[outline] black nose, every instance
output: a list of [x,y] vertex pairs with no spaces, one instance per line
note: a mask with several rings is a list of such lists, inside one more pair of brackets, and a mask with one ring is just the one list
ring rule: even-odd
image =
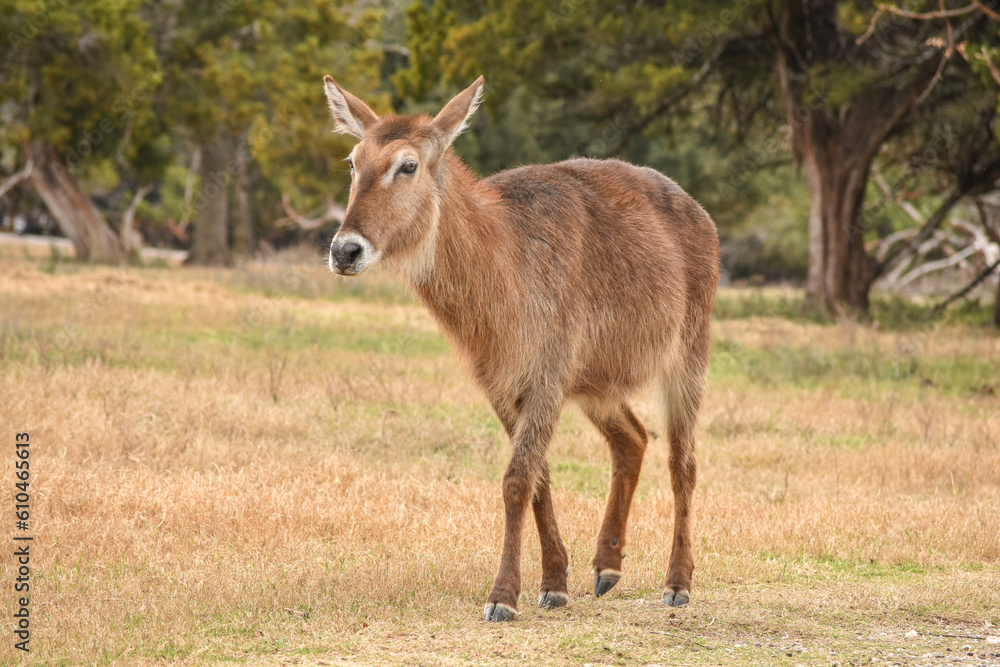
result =
[[342,270],[346,270],[350,268],[360,259],[364,249],[358,244],[354,242],[348,242],[341,244],[334,244],[331,251],[336,262],[337,267]]

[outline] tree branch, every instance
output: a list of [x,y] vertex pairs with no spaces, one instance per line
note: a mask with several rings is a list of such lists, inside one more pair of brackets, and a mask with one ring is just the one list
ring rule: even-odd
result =
[[971,5],[951,10],[944,9],[942,4],[942,10],[931,12],[912,12],[884,3],[880,3],[877,10],[873,15],[868,28],[860,37],[854,41],[859,45],[868,40],[874,32],[876,25],[885,12],[906,18],[925,21],[966,15],[978,9],[994,20],[1000,20],[1000,15],[989,9],[979,0],[971,0]]
[[277,220],[275,224],[286,224],[292,222],[302,229],[308,231],[318,229],[331,222],[335,221],[339,223],[343,222],[347,209],[332,199],[329,199],[326,211],[318,217],[310,218],[294,210],[291,204],[291,199],[289,193],[282,193],[282,205],[288,217]]
[[930,273],[948,268],[955,265],[963,263],[965,259],[979,251],[975,246],[969,246],[953,255],[951,255],[942,259],[924,263],[910,272],[895,285],[895,289],[899,289],[919,278]]
[[974,55],[984,61],[991,76],[998,85],[1000,85],[1000,71],[993,62],[985,46],[983,45],[981,53]]
[[915,230],[911,229],[907,229],[895,232],[884,238],[878,241],[874,248],[873,253],[877,262],[883,262],[888,254],[889,250],[898,243],[906,240],[912,237]]
[[905,244],[895,252],[889,253],[885,260],[877,265],[874,272],[873,279],[881,276],[892,269],[899,261],[916,250],[924,241],[928,239],[945,218],[949,212],[962,197],[961,193],[953,191],[941,205],[926,221],[917,233]]
[[133,245],[134,235],[134,223],[135,215],[139,206],[147,194],[152,190],[153,184],[150,183],[142,186],[138,189],[123,216],[119,235],[123,250],[128,255],[134,250],[139,250]]
[[[946,31],[947,37],[947,44],[943,58],[941,60],[935,73],[929,84],[915,101],[913,105],[918,105],[924,101],[930,94],[941,78],[945,67],[953,54],[955,49],[953,32],[951,24],[949,20],[945,18]],[[944,0],[940,0],[940,6],[944,12]]]
[[883,192],[887,198],[897,204],[916,222],[921,225],[926,224],[926,219],[916,208],[913,204],[896,196],[876,166],[873,165],[873,180]]
[[991,241],[1000,245],[1000,225],[995,231],[992,226],[990,217],[987,214],[981,197],[977,197],[974,201],[982,223],[987,235]]
[[974,280],[961,290],[948,298],[933,309],[929,315],[928,319],[934,318],[948,306],[955,301],[964,297],[987,278],[988,276],[1000,266],[1000,258],[991,265],[985,268]]
[[34,166],[32,157],[29,155],[27,161],[23,169],[0,182],[0,197],[4,196],[11,190],[16,187],[22,182],[30,177]]
[[960,16],[970,13],[983,7],[973,0],[971,4],[967,6],[950,10],[944,9],[932,12],[913,12],[901,9],[897,7],[883,3],[879,5],[879,9],[906,18],[921,20],[927,20]]
[[981,11],[994,20],[1000,21],[1000,14],[990,9],[984,4],[979,0],[972,0],[973,4],[975,4]]

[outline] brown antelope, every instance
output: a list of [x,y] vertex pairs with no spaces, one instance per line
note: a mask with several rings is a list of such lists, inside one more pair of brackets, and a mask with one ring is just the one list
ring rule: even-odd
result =
[[610,492],[593,562],[595,596],[604,595],[620,580],[628,514],[649,436],[626,401],[649,380],[658,380],[667,435],[675,517],[672,548],[662,601],[676,607],[689,602],[693,568],[689,519],[696,476],[693,430],[703,391],[710,348],[710,319],[718,278],[719,247],[716,227],[706,212],[674,182],[656,171],[613,160],[573,159],[556,164],[519,167],[479,180],[449,148],[478,106],[483,88],[483,77],[453,99],[435,116],[377,116],[366,104],[325,77],[325,91],[338,130],[360,139],[348,158],[353,176],[346,216],[330,247],[329,268],[342,276],[356,275],[377,263],[396,267],[441,325],[495,411],[512,443],[512,455],[501,484],[506,523],[499,568],[483,612],[487,622],[513,619],[521,590],[520,562],[523,519],[531,506],[543,549],[540,606],[552,608],[567,604],[568,553],[559,534],[552,502],[546,450],[565,401],[575,400],[608,441],[612,458]]

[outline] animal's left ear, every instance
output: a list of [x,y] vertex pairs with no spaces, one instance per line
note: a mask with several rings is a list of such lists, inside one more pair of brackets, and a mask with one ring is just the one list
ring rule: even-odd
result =
[[434,130],[436,147],[439,152],[443,153],[459,135],[467,128],[470,117],[479,106],[484,88],[484,79],[481,75],[472,85],[454,97],[439,113],[431,123]]

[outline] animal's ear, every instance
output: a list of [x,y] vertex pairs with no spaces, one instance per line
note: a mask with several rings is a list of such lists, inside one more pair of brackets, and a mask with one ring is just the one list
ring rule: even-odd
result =
[[432,122],[438,150],[442,153],[457,137],[468,125],[469,119],[479,106],[484,88],[484,79],[481,75],[473,84],[453,98],[439,113]]
[[377,121],[378,117],[365,103],[355,96],[344,90],[329,76],[324,76],[324,85],[327,99],[336,125],[335,130],[340,133],[349,134],[359,139],[364,139],[365,129]]

